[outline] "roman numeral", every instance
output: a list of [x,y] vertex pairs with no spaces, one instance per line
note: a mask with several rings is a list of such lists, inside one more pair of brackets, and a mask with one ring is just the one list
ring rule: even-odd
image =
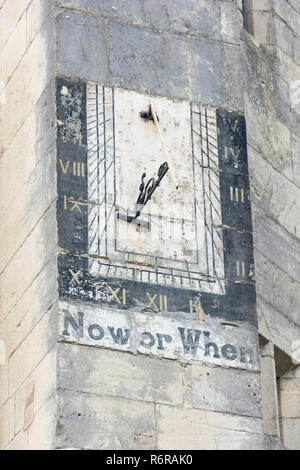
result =
[[149,302],[147,306],[149,308],[155,307],[154,308],[155,310],[161,312],[166,311],[168,310],[167,297],[166,295],[160,295],[156,294],[152,295],[147,292],[146,292]]
[[79,177],[85,177],[85,164],[83,163],[78,162],[74,161],[72,163],[69,159],[65,164],[60,158],[59,161],[60,167],[63,173],[63,174],[67,174],[68,170],[72,171],[73,175]]
[[[78,202],[71,200],[73,201],[69,201],[66,195],[64,197],[64,210],[68,210],[69,208],[70,207],[70,211],[73,212],[71,211],[77,210],[78,212],[82,212],[80,206]],[[70,203],[71,204],[71,208],[69,205]]]
[[245,266],[245,262],[236,261],[236,269],[237,277],[245,278],[246,276]]
[[245,195],[244,190],[245,189],[241,188],[230,186],[230,200],[234,202],[234,201],[236,202],[245,203]]
[[123,287],[123,289],[119,288],[114,289],[110,286],[108,286],[108,288],[111,294],[111,297],[107,300],[110,302],[115,301],[119,304],[127,305],[126,304],[126,291]]
[[239,149],[235,150],[235,149],[231,147],[225,146],[225,159],[229,159],[230,155],[231,155],[236,163],[237,163],[240,155],[241,149]]

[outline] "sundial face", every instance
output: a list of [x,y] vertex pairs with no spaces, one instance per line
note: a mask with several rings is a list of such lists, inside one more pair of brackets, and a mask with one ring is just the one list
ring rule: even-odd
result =
[[[58,154],[58,218],[59,246],[65,252],[59,255],[60,285],[60,297],[142,312],[158,312],[170,315],[180,312],[194,319],[199,302],[204,313],[227,319],[255,321],[251,224],[247,162],[245,123],[243,116],[187,102],[152,96],[117,88],[61,78],[57,80]],[[145,204],[137,204],[142,188],[146,188],[149,181],[148,188],[159,182]],[[151,103],[155,110],[162,138],[153,119],[145,117]],[[159,180],[159,170],[167,163],[165,174]],[[173,173],[178,181],[178,189],[174,183]],[[165,146],[170,161],[166,162]]]
[[[92,275],[104,274],[129,279],[158,285],[222,293],[224,286],[223,239],[218,228],[221,224],[220,194],[218,168],[218,157],[215,151],[217,141],[216,112],[191,105],[186,102],[176,102],[162,98],[152,99],[179,185],[177,190],[168,171],[135,223],[127,223],[126,216],[134,216],[142,176],[145,172],[145,185],[149,179],[157,177],[158,169],[165,159],[157,129],[153,121],[141,118],[140,111],[148,109],[149,97],[132,91],[89,85],[87,89],[87,127],[89,131],[87,138],[88,180],[88,200],[94,203],[88,216],[89,234],[88,253],[108,259],[100,261],[94,258],[89,261],[89,269]],[[208,158],[211,164],[216,171],[208,167]],[[199,156],[196,160],[193,147]],[[210,155],[207,159],[204,150]],[[98,112],[95,120],[95,108]],[[121,219],[118,214],[125,216]]]

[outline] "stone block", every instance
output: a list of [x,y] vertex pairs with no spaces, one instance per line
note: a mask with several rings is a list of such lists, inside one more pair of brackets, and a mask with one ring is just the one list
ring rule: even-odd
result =
[[235,415],[246,416],[261,417],[261,409],[260,378],[259,374],[250,372],[216,367],[209,367],[205,365],[194,365],[191,367],[192,375],[193,407],[197,409],[213,411]]
[[[252,208],[253,221],[254,239],[254,245],[256,249],[273,263],[288,274],[292,279],[297,279],[297,259],[299,259],[300,252],[300,248],[295,245],[293,237],[289,234],[273,220],[266,217],[253,203]],[[277,250],[273,250],[275,246]]]
[[240,112],[244,112],[244,80],[242,72],[242,61],[241,50],[239,46],[231,45],[225,45],[224,50],[224,106],[235,111]]
[[0,79],[3,83],[3,85],[7,83],[8,80],[13,73],[25,52],[26,48],[26,15],[24,14],[16,26],[9,38],[7,42],[1,50],[0,55],[1,68],[0,75]]
[[173,36],[166,33],[160,34],[148,29],[143,29],[139,27],[126,25],[113,22],[109,25],[110,41],[110,64],[111,80],[113,84],[135,89],[142,92],[147,92],[168,97],[183,98],[188,98],[187,87],[186,68],[187,64],[186,49],[186,42],[181,36]]
[[219,26],[219,9],[216,0],[179,0],[175,2],[171,0],[145,0],[142,2],[139,0],[117,0],[113,1],[101,0],[59,0],[58,5],[63,7],[80,9],[86,11],[96,13],[102,16],[114,19],[131,22],[143,26],[147,25],[165,31],[174,31],[197,36],[205,36],[216,39],[220,39]]
[[252,185],[251,197],[253,202],[263,210],[269,216],[294,236],[299,237],[300,233],[300,224],[298,215],[300,210],[300,203],[299,199],[300,193],[300,189],[278,172],[261,157],[252,158],[252,152],[250,152],[249,165],[249,172]]
[[111,396],[141,401],[177,405],[183,403],[182,378],[181,368],[178,363],[171,361],[164,361],[154,358],[149,358],[107,350],[103,350],[68,344],[60,344],[58,352],[59,388],[80,392]]
[[56,230],[55,223],[56,217],[55,204],[52,205],[36,225],[16,254],[7,266],[0,276],[0,289],[2,301],[2,308],[0,316],[0,322],[6,316],[21,298],[43,268],[54,256],[56,248]]
[[273,8],[273,4],[274,0],[248,0],[248,10],[267,11],[269,10],[270,12]]
[[34,417],[39,411],[55,393],[56,389],[56,350],[54,347],[37,366],[34,370],[15,393],[15,434],[17,434],[21,431],[27,429],[32,424]]
[[[2,138],[0,150],[0,154],[5,151],[39,99],[51,79],[54,65],[52,58],[53,38],[53,31],[51,19],[45,23],[45,24],[30,46],[27,51],[9,82],[0,96],[0,112],[0,131]],[[13,119],[7,119],[7,116],[13,116]]]
[[55,450],[55,442],[56,416],[56,397],[52,396],[44,405],[35,415],[32,423],[28,429],[28,450]]
[[6,1],[2,2],[3,5],[0,11],[0,22],[1,26],[0,35],[0,51],[3,47],[12,33],[21,17],[24,13],[29,4],[30,4],[31,0],[18,0],[18,2]]
[[293,56],[295,61],[299,66],[300,64],[300,37],[298,36],[297,35],[294,39],[294,43],[293,48],[294,48],[294,52]]
[[241,37],[241,28],[243,24],[243,19],[240,11],[237,6],[226,2],[220,2],[221,20],[220,22],[221,26],[221,37],[223,41],[232,43],[239,44]]
[[14,437],[14,401],[11,397],[0,409],[0,450],[3,450]]
[[30,176],[27,182],[18,193],[9,207],[4,211],[0,211],[0,215],[3,221],[5,221],[2,225],[2,245],[0,249],[0,273],[5,268],[9,261],[16,253],[25,240],[35,227],[51,205],[56,199],[56,173],[55,150],[53,148],[38,164]]
[[264,433],[269,436],[280,437],[278,415],[278,399],[277,392],[276,373],[274,355],[274,348],[272,343],[261,345],[261,379],[262,401],[263,423],[264,429]]
[[289,419],[285,418],[280,420],[281,436],[282,439],[285,446],[287,450],[300,450],[300,438],[299,440],[300,432],[300,419]]
[[8,382],[9,378],[8,373],[8,365],[7,363],[5,364],[0,364],[0,408],[5,403],[8,398]]
[[294,9],[300,13],[300,6],[298,2],[298,0],[289,0],[289,3],[292,5]]
[[219,44],[195,39],[191,39],[189,44],[190,62],[190,82],[192,98],[193,100],[202,104],[212,104],[215,106],[222,106],[226,102],[226,98],[224,95],[225,86],[224,67],[223,46]]
[[0,160],[0,210],[3,214],[3,210],[8,207],[20,192],[41,159],[48,155],[52,150],[55,138],[54,119],[54,104],[52,83],[50,84],[42,95],[6,151],[2,156]]
[[248,147],[248,152],[249,172],[250,176],[258,160],[262,159],[268,162],[276,169],[290,180],[293,181],[294,178],[293,173],[292,156],[291,139],[292,134],[286,125],[274,118],[274,114],[263,104],[258,100],[253,98],[254,89],[249,95],[245,97],[245,107],[247,127]]
[[44,2],[40,0],[33,0],[30,4],[26,12],[27,32],[27,45],[31,44],[31,43],[40,30],[42,26],[51,12],[51,9],[54,2],[50,1]]
[[65,12],[63,11],[56,17],[56,50],[57,72],[62,75],[68,75],[101,83],[108,83],[108,40],[106,34],[104,19],[82,13]]
[[244,448],[255,448],[261,442],[262,424],[261,420],[257,418],[245,418],[208,411],[186,409],[163,406],[159,405],[157,408],[157,443],[158,449],[187,450],[221,450],[225,448],[243,449]]
[[300,380],[296,378],[289,378],[281,377],[278,384],[280,415],[283,418],[296,419],[300,420]]
[[257,308],[259,331],[262,335],[274,344],[288,355],[292,354],[291,346],[293,342],[299,340],[300,336],[300,327],[293,322],[280,312],[262,299],[259,294],[257,297]]
[[267,302],[283,313],[294,322],[300,324],[300,300],[299,291],[300,287],[298,282],[294,280],[282,270],[278,268],[260,253],[256,252],[255,257],[256,286],[258,294]]
[[71,448],[107,450],[142,450],[155,448],[155,408],[154,404],[126,400],[118,398],[101,397],[93,394],[64,391],[60,391],[57,434],[57,448]]
[[[9,314],[2,322],[0,330],[0,340],[4,340],[6,345],[8,358],[17,348],[20,344],[35,326],[36,326],[43,316],[55,302],[57,299],[57,273],[56,258],[53,258],[41,271],[37,276],[16,305],[13,308]],[[43,295],[39,294],[43,291]]]
[[9,451],[13,451],[28,450],[28,435],[26,430],[25,432],[21,432],[17,435],[14,438],[7,446],[5,449],[5,450]]
[[39,323],[31,332],[10,358],[9,360],[10,380],[9,384],[10,394],[14,393],[22,383],[32,372],[54,346],[56,338],[56,330],[57,324],[56,311],[55,306],[45,314]]
[[[275,43],[288,55],[292,57],[293,55],[293,33],[289,26],[286,23],[282,18],[277,15],[275,15],[273,19],[276,31],[276,38]],[[281,2],[282,4],[287,2]]]
[[299,10],[298,12],[292,4],[288,1],[277,0],[273,0],[274,4],[274,6],[273,7],[276,13],[290,28],[292,30],[297,34],[298,31],[299,33],[300,25],[300,17]]
[[196,36],[204,36],[213,39],[220,39],[220,21],[218,3],[214,0],[179,0],[175,2],[171,0],[161,0],[157,1],[149,0],[144,0],[144,21],[162,30],[175,31]]

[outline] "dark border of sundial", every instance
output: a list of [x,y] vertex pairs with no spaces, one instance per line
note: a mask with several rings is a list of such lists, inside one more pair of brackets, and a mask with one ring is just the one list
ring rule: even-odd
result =
[[[132,280],[117,279],[113,277],[92,277],[88,271],[88,214],[87,193],[87,178],[75,178],[69,174],[63,174],[59,160],[80,163],[87,162],[86,106],[86,82],[62,77],[58,77],[56,98],[58,127],[57,136],[57,177],[58,199],[57,204],[58,244],[61,251],[58,255],[58,277],[60,298],[105,305],[114,308],[126,310],[130,309],[147,310],[149,295],[168,295],[168,314],[179,312],[190,312],[190,299],[195,304],[199,299],[205,314],[227,321],[248,321],[253,324],[257,325],[255,283],[252,276],[241,279],[236,270],[236,262],[243,262],[246,273],[254,271],[253,247],[247,154],[246,125],[244,116],[222,110],[217,110],[221,206],[222,218],[226,294],[222,295],[158,285]],[[66,141],[63,131],[63,127],[67,112],[62,103],[60,91],[64,84],[74,96],[81,96],[80,125],[80,139],[74,138],[73,142]],[[245,204],[230,200],[230,185],[234,188],[244,187]],[[115,291],[124,289],[126,293],[126,305],[111,299],[111,288]],[[64,205],[66,196],[69,204],[74,205],[74,200],[81,209],[66,210]],[[225,146],[233,148],[235,158],[225,153]]]

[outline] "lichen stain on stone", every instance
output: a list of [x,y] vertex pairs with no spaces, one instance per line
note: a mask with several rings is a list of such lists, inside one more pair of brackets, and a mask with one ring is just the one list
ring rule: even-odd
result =
[[70,93],[67,87],[64,84],[61,89],[61,104],[66,110],[65,117],[63,125],[58,121],[62,138],[65,142],[68,142],[81,145],[82,143],[82,135],[81,131],[82,125],[81,106],[82,98],[82,91],[74,89],[72,95]]

